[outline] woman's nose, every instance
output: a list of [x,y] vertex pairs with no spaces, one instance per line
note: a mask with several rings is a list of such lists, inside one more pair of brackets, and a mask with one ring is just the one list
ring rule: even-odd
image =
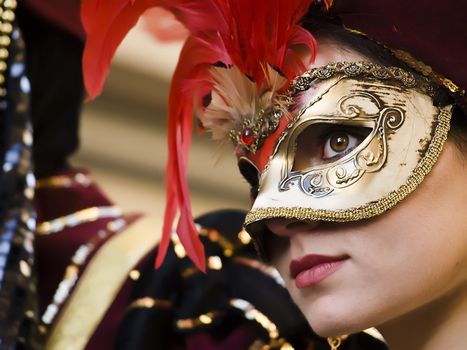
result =
[[308,220],[291,219],[277,218],[267,219],[265,223],[269,230],[273,233],[280,236],[289,236],[298,233],[306,233],[314,230],[320,223],[320,221]]

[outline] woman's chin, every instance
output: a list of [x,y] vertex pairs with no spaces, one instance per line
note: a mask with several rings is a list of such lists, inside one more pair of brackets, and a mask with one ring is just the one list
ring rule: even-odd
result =
[[355,324],[348,323],[337,320],[333,321],[321,322],[316,319],[312,321],[309,320],[310,325],[314,332],[319,336],[324,338],[331,337],[335,337],[357,333],[369,327],[362,327]]
[[306,317],[311,327],[316,334],[322,337],[334,337],[356,333],[372,326],[368,320],[360,319],[357,313],[333,307],[329,307],[322,310],[318,308],[314,308],[311,310],[303,310]]

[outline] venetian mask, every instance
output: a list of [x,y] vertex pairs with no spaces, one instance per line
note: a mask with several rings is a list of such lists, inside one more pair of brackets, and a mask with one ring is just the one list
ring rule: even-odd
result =
[[436,90],[429,80],[398,68],[380,66],[366,62],[349,63],[343,62],[332,64],[306,72],[293,82],[289,95],[293,101],[287,114],[283,116],[278,128],[268,137],[269,146],[243,155],[240,160],[257,169],[259,189],[251,210],[246,219],[245,226],[254,234],[261,233],[263,220],[273,218],[287,218],[342,222],[366,219],[384,213],[413,192],[433,167],[441,151],[449,130],[452,106],[436,107],[433,101]]

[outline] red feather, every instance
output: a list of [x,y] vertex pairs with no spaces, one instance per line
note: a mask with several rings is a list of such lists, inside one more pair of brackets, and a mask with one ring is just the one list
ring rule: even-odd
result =
[[85,0],[82,5],[81,12],[82,22],[87,36],[86,43],[83,55],[83,74],[84,82],[89,98],[92,99],[96,97],[102,92],[103,84],[108,73],[111,60],[114,55],[117,48],[130,30],[137,22],[139,18],[146,10],[159,4],[160,0]]
[[[94,98],[100,93],[111,59],[120,43],[145,10],[155,6],[160,6],[170,11],[188,30],[190,34],[181,53],[171,86],[169,101],[168,136],[169,153],[166,176],[167,199],[162,237],[155,266],[161,266],[169,244],[175,218],[179,215],[177,233],[189,256],[201,270],[205,270],[204,248],[199,239],[192,217],[187,180],[187,165],[192,129],[194,108],[200,108],[200,99],[213,87],[208,68],[219,61],[228,66],[235,65],[261,88],[267,81],[264,68],[269,65],[280,70],[289,80],[303,72],[316,55],[316,43],[312,35],[301,27],[298,22],[304,16],[313,0],[105,0],[83,0],[82,16],[87,38],[83,62],[85,85],[90,97]],[[296,48],[309,50],[310,62],[303,62]]]
[[184,41],[190,34],[183,24],[178,21],[171,12],[159,7],[148,10],[143,17],[145,30],[152,34],[158,41],[163,42]]

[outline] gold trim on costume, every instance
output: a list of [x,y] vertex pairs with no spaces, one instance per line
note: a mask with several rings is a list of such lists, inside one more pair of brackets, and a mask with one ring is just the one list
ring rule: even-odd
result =
[[36,230],[36,234],[41,235],[46,235],[59,232],[68,227],[74,227],[83,224],[93,222],[100,219],[107,218],[114,218],[122,215],[121,209],[115,206],[103,206],[99,207],[92,207],[80,210],[74,213],[51,220],[43,222],[38,224]]
[[63,278],[55,292],[51,303],[48,305],[41,318],[41,333],[46,333],[47,329],[52,323],[59,312],[61,307],[66,301],[79,278],[80,269],[85,263],[90,255],[95,249],[98,243],[126,227],[126,222],[122,217],[109,223],[108,224],[105,230],[101,230],[97,236],[94,236],[89,242],[80,245],[72,257],[71,262],[67,267]]
[[210,312],[203,314],[202,314],[195,318],[183,319],[178,319],[176,322],[176,327],[179,329],[190,329],[202,326],[210,325],[214,320],[214,319],[223,315],[225,314],[222,312],[212,311],[214,312]]
[[194,267],[189,267],[185,269],[184,269],[181,274],[182,278],[186,279],[189,278],[190,278],[195,275],[200,273],[200,271],[198,268]]
[[241,310],[244,314],[246,319],[255,321],[263,327],[268,333],[270,339],[277,339],[279,336],[279,332],[276,325],[265,315],[254,307],[252,304],[245,300],[241,299],[230,299],[230,305],[235,308]]
[[[195,226],[200,236],[206,237],[212,242],[219,244],[220,247],[223,248],[223,252],[224,256],[228,257],[232,256],[235,250],[235,245],[229,240],[220,234],[218,230],[206,228],[196,223]],[[182,259],[186,257],[186,252],[176,232],[173,232],[171,236],[172,243],[174,244],[174,250],[178,258]]]
[[217,231],[219,230],[206,228],[198,224],[195,224],[198,230],[199,234],[208,238],[211,242],[215,242],[219,244],[223,249],[224,255],[228,257],[232,256],[234,251],[234,244],[229,240],[219,233],[221,232]]
[[36,180],[36,189],[53,188],[69,188],[73,186],[80,186],[87,187],[92,184],[91,178],[87,175],[83,173],[78,173],[71,175],[61,175],[44,178]]
[[134,267],[158,242],[161,236],[158,229],[161,225],[161,221],[146,217],[139,220],[117,235],[112,236],[97,252],[88,264],[73,293],[64,307],[60,316],[51,331],[45,347],[46,350],[75,350],[84,349],[89,340],[128,277],[129,273]]
[[[222,258],[218,256],[211,256],[207,257],[207,268],[211,270],[220,270],[224,267],[223,266]],[[194,267],[189,267],[185,269],[184,269],[181,274],[182,278],[186,279],[198,274],[202,272],[198,268]]]
[[127,312],[134,309],[141,308],[147,309],[156,308],[164,308],[168,309],[172,307],[172,304],[170,300],[157,299],[150,297],[145,297],[134,300],[128,307]]
[[431,170],[436,162],[441,152],[449,132],[452,106],[449,106],[442,109],[438,116],[438,121],[432,141],[425,155],[404,184],[381,199],[353,209],[339,210],[330,210],[294,207],[269,207],[256,209],[248,213],[245,220],[245,226],[261,220],[278,217],[285,218],[293,218],[301,220],[339,221],[340,222],[355,221],[370,218],[384,212],[393,207],[405,198],[418,187],[425,177]]

